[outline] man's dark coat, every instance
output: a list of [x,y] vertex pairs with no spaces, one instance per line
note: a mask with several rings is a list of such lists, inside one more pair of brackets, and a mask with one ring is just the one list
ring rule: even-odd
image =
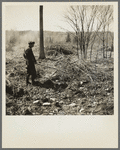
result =
[[36,76],[36,72],[35,65],[34,65],[36,62],[36,60],[33,53],[31,48],[29,48],[25,51],[26,55],[26,61],[27,69],[27,73],[28,75],[32,75],[33,78],[37,77]]

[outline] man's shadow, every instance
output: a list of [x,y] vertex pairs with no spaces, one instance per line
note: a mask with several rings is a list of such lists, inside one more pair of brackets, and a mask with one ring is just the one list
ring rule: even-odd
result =
[[45,88],[50,88],[54,89],[55,88],[55,84],[50,80],[46,80],[48,81],[44,81],[44,83],[38,82],[40,81],[35,81],[34,86],[37,86]]
[[35,81],[34,86],[38,86],[42,87],[42,83],[38,82],[40,81]]
[[57,90],[61,88],[61,89],[65,89],[68,85],[66,83],[62,84],[56,84],[50,80],[46,80],[48,81],[44,81],[44,83],[42,83],[38,81],[35,82],[34,86],[38,86],[42,88],[47,88],[47,89],[51,88],[52,89]]

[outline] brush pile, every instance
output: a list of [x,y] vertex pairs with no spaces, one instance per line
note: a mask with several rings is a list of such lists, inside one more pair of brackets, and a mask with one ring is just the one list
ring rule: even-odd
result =
[[47,48],[46,46],[47,55],[50,56],[48,55],[53,55],[58,56],[56,55],[61,54],[68,55],[73,54],[72,50],[69,49],[72,49],[67,47],[69,46],[66,47],[65,45],[57,44],[58,45],[53,44],[52,46],[51,44],[49,48],[49,45]]

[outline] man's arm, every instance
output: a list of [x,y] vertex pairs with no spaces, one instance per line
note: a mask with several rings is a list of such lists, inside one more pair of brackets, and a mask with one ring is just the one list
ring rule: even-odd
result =
[[31,55],[34,62],[37,63],[34,55],[31,49]]

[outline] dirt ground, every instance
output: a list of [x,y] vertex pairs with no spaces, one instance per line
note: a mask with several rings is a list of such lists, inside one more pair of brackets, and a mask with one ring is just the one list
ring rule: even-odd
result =
[[53,55],[46,55],[46,59],[38,60],[38,53],[35,49],[34,53],[37,61],[36,67],[37,75],[36,81],[36,85],[34,86],[30,84],[26,87],[26,68],[25,61],[22,55],[23,51],[16,51],[17,47],[14,51],[6,52],[6,115],[114,115],[114,82],[113,78],[114,66],[113,62],[114,62],[113,58],[97,59],[99,60],[93,62],[81,60],[74,54],[64,55],[66,54],[58,54],[57,56]]

